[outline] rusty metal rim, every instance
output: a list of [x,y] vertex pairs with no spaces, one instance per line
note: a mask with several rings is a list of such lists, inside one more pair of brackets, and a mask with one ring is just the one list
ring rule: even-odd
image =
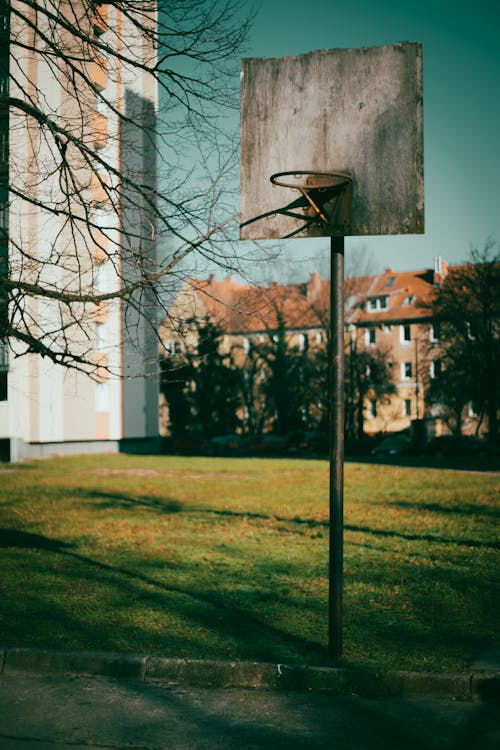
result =
[[[295,170],[293,171],[280,172],[271,175],[270,180],[273,185],[307,191],[313,189],[327,189],[342,186],[346,186],[353,181],[350,174],[343,172],[299,171]],[[306,175],[314,178],[310,182],[294,183],[290,181],[285,181],[280,178],[291,176],[303,176]],[[315,181],[315,178],[327,178],[326,181],[320,179]]]

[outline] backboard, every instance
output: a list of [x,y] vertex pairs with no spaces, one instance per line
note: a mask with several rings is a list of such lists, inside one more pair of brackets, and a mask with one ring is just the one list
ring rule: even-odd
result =
[[[422,45],[415,43],[399,43],[379,47],[323,50],[294,57],[243,59],[242,64],[241,105],[241,239],[275,239],[289,236],[376,235],[424,233],[423,137],[422,126]],[[272,175],[284,173],[342,173],[350,176],[350,225],[300,221],[297,215],[311,216],[311,209],[300,202],[301,192],[270,181]],[[285,207],[286,213],[275,212]]]

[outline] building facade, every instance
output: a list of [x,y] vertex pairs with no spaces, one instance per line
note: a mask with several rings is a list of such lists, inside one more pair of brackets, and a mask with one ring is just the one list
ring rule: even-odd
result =
[[[127,187],[136,183],[155,189],[155,149],[147,133],[153,131],[157,100],[155,78],[131,63],[133,55],[150,63],[156,53],[149,38],[142,38],[137,26],[114,4],[97,4],[82,0],[62,1],[56,22],[51,17],[53,3],[42,12],[23,0],[1,1],[1,69],[0,144],[1,258],[8,258],[9,277],[25,283],[12,291],[7,317],[5,294],[0,306],[19,336],[0,336],[0,440],[3,458],[17,459],[65,453],[114,451],[124,447],[152,446],[158,438],[157,345],[134,304],[128,306],[119,296],[120,287],[134,281],[136,270],[126,259],[139,252],[154,257],[154,242],[145,243],[144,235],[129,228],[139,225],[145,214],[144,196]],[[65,306],[63,290],[71,298],[110,294],[98,305],[88,302]],[[43,356],[46,345],[61,353],[59,357]],[[68,368],[64,356],[70,351],[75,357]],[[150,13],[145,22],[155,25],[155,15]],[[23,345],[23,334],[29,333],[29,343]],[[53,59],[46,49],[58,49]],[[5,261],[0,272],[7,273]]]
[[[427,397],[430,384],[439,373],[439,327],[432,318],[429,305],[437,287],[449,272],[447,262],[436,257],[434,268],[403,272],[387,269],[381,274],[345,279],[345,332],[346,362],[351,363],[362,353],[381,352],[389,372],[391,391],[385,398],[371,398],[369,392],[363,403],[364,434],[377,435],[403,431],[424,419],[428,437],[448,432],[438,405],[432,405]],[[238,351],[240,364],[253,345],[275,335],[278,329],[278,316],[284,324],[289,345],[301,351],[326,347],[328,338],[330,283],[315,272],[306,283],[252,287],[236,283],[229,277],[219,282],[213,275],[207,280],[187,280],[173,304],[161,330],[164,355],[168,358],[195,344],[195,332],[190,322],[209,318],[224,331],[223,347],[228,351]],[[471,409],[464,419],[463,432],[474,433],[478,418]],[[168,432],[168,408],[163,403],[162,430]]]

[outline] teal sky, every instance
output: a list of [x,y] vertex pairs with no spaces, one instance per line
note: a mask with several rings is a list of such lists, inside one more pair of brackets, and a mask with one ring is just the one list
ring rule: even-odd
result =
[[[482,246],[488,237],[500,240],[500,0],[341,0],[314,0],[306,4],[303,0],[264,0],[257,11],[245,57],[277,57],[300,54],[318,49],[380,45],[402,41],[421,42],[423,46],[424,83],[424,161],[426,233],[418,236],[353,238],[347,239],[346,254],[356,247],[364,246],[380,269],[391,267],[398,270],[432,267],[434,256],[441,256],[452,264],[466,260],[471,245]],[[328,250],[328,240],[283,241],[283,256],[296,262],[298,275],[306,277],[312,269],[310,258]]]

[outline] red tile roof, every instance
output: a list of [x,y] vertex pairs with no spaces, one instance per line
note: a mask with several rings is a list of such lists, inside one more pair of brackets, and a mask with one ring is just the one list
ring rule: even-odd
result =
[[[231,334],[276,330],[280,314],[287,329],[317,328],[325,325],[329,307],[330,282],[320,278],[319,274],[312,274],[308,282],[282,285],[275,283],[268,286],[253,286],[236,283],[230,276],[219,282],[213,275],[207,280],[191,279],[187,281],[212,319],[218,323],[226,333]],[[378,275],[348,278],[345,282],[346,310],[346,321],[362,326],[406,320],[417,320],[430,316],[424,305],[432,299],[436,284],[448,274],[448,267],[443,260],[439,274],[436,270],[424,269],[415,271],[399,272],[389,269]],[[386,298],[387,309],[379,304],[379,309],[370,309],[368,301]]]

